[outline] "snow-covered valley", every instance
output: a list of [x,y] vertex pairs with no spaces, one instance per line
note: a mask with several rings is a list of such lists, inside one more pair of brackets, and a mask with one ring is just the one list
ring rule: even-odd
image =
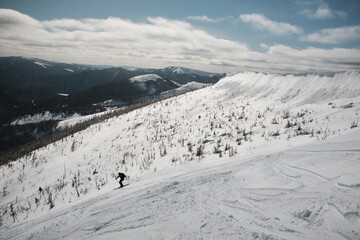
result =
[[[268,74],[247,72],[225,77],[215,85],[158,102],[92,126],[87,129],[34,152],[30,155],[1,167],[0,178],[2,189],[0,206],[1,210],[1,221],[0,234],[5,239],[118,239],[251,239],[360,239],[360,131],[358,126],[360,105],[360,74],[354,70],[330,76],[307,75],[301,76]],[[126,172],[130,186],[114,190],[118,185],[114,178],[117,171]]]

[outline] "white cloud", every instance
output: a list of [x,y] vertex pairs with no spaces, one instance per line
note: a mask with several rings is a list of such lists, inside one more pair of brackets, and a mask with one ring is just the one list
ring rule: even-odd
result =
[[302,28],[288,23],[273,21],[260,14],[243,14],[239,16],[242,21],[247,23],[251,23],[254,28],[262,30],[266,30],[275,35],[279,35],[284,36],[282,35],[296,34],[300,34],[304,31],[303,30]]
[[0,23],[2,27],[9,27],[19,25],[25,25],[29,26],[38,27],[40,26],[40,22],[26,15],[20,13],[16,11],[9,9],[0,9],[1,16],[0,19]]
[[233,18],[229,16],[228,17],[218,18],[209,18],[208,16],[204,15],[202,16],[189,16],[185,18],[192,21],[206,22],[213,23],[224,21],[228,19],[229,19]]
[[226,60],[218,59],[211,59],[210,61],[210,65],[220,66],[225,67],[237,67],[240,65],[236,65],[239,63],[235,62]]
[[58,19],[46,21],[39,21],[28,16],[12,10],[0,9],[0,56],[18,56],[42,58],[55,61],[96,64],[129,65],[141,67],[165,67],[171,65],[177,65],[215,72],[250,70],[283,72],[302,71],[337,71],[351,69],[360,69],[360,49],[325,49],[313,48],[298,50],[284,45],[269,46],[261,45],[269,49],[264,53],[251,50],[247,45],[240,42],[218,38],[184,21],[171,20],[159,17],[149,18],[142,22],[135,22],[113,17],[102,19]]
[[335,28],[330,28],[324,29],[318,32],[307,35],[300,38],[300,40],[310,42],[314,42],[326,44],[336,44],[360,40],[360,26],[349,26],[345,27]]
[[346,49],[342,48],[326,49],[313,48],[301,49],[296,49],[282,45],[276,45],[269,48],[268,52],[266,53],[267,57],[272,64],[272,70],[279,71],[278,69],[286,69],[291,72],[309,72],[328,71],[330,72],[347,70],[352,69],[360,69],[360,49]]
[[329,8],[325,7],[320,7],[315,10],[315,11],[311,9],[305,9],[300,12],[302,15],[310,19],[324,19],[332,17],[333,15]]
[[[342,11],[331,10],[328,5],[328,4],[321,0],[317,0],[319,1],[312,1],[306,2],[307,7],[311,7],[312,8],[307,8],[301,11],[299,13],[309,19],[315,20],[316,19],[322,19],[320,20],[336,17],[346,18],[346,13]],[[304,4],[304,1],[300,1],[300,4]]]
[[260,47],[264,49],[268,49],[270,47],[268,45],[264,43],[260,43]]
[[214,22],[215,20],[204,15],[205,16],[188,16],[187,19],[194,21],[209,22]]

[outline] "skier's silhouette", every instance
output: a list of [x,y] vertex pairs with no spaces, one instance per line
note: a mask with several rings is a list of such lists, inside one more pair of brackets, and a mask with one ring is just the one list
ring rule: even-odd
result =
[[124,186],[122,182],[123,182],[123,181],[126,177],[127,176],[123,173],[119,172],[117,177],[116,178],[116,179],[120,178],[119,185],[120,183],[120,187],[123,187]]

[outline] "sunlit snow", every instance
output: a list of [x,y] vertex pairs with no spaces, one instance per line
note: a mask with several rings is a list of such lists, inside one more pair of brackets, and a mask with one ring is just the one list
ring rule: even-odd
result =
[[[360,106],[360,73],[353,70],[329,76],[307,75],[301,76],[269,74],[246,72],[227,76],[214,85],[161,101],[91,126],[85,130],[35,151],[31,154],[0,168],[0,181],[3,188],[1,199],[1,222],[0,235],[5,239],[129,239],[360,239],[360,129],[358,125]],[[119,190],[115,175],[118,171],[125,172],[129,177],[125,188]],[[144,76],[133,81],[146,81],[156,76]]]

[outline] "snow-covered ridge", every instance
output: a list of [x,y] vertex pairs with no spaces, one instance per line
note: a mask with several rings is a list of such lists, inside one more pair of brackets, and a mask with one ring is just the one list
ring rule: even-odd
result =
[[196,75],[212,77],[212,76],[216,75],[216,73],[212,73],[206,72],[200,70],[196,70],[188,68],[177,66],[170,66],[165,68],[161,70],[163,71],[172,72],[174,74],[196,74]]
[[212,85],[210,84],[206,84],[193,81],[191,82],[190,82],[174,90],[178,90],[180,92],[184,92],[200,89],[207,86]]
[[130,78],[129,81],[136,85],[138,87],[146,91],[150,94],[152,94],[156,92],[157,91],[156,87],[152,86],[147,86],[147,82],[152,81],[158,81],[160,80],[164,82],[165,80],[161,77],[155,74],[144,74],[146,75],[141,75]]
[[317,103],[342,98],[350,98],[360,96],[360,73],[357,71],[348,71],[346,72],[337,73],[332,76],[322,76],[314,74],[310,74],[302,76],[270,74],[247,72],[237,74],[223,78],[216,85],[217,89],[225,91],[227,95],[232,95],[243,96],[243,98],[268,99],[278,100],[283,103],[292,104],[298,104]]
[[205,84],[193,81],[181,86],[178,88],[172,90],[166,91],[161,93],[161,95],[166,96],[171,96],[187,92],[192,91],[203,88],[212,84]]
[[141,75],[133,77],[129,79],[132,82],[140,82],[155,81],[159,79],[163,79],[161,77],[156,74],[144,74],[146,75]]

